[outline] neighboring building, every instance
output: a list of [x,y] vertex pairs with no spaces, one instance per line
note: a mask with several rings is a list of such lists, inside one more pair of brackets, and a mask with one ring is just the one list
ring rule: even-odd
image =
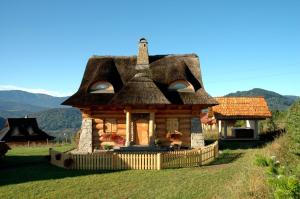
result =
[[[221,138],[228,139],[259,139],[259,131],[258,124],[260,120],[264,120],[271,117],[271,113],[268,107],[266,100],[262,97],[217,97],[216,100],[218,101],[219,105],[212,107],[211,109],[215,118],[217,119],[219,131]],[[238,128],[233,127],[234,123],[238,120],[246,120],[246,127]],[[228,136],[228,126],[232,127],[232,131],[230,136]]]
[[217,124],[216,120],[211,113],[211,111],[207,112],[202,112],[200,115],[202,127],[203,131],[206,132],[204,131],[210,132],[214,131],[216,128],[216,122]]
[[78,149],[83,152],[92,152],[96,149],[103,148],[104,145],[112,145],[115,147],[135,145],[151,146],[159,141],[161,146],[169,146],[173,144],[178,144],[185,147],[199,147],[204,145],[199,115],[202,109],[218,104],[213,98],[206,93],[202,80],[198,56],[194,54],[174,55],[162,55],[148,56],[148,44],[146,40],[142,38],[139,43],[139,47],[138,56],[94,56],[89,59],[79,90],[72,96],[63,103],[63,105],[69,105],[81,109],[83,120]]
[[49,140],[53,140],[55,138],[52,136],[50,136],[39,128],[37,122],[35,118],[8,118],[5,126],[0,132],[0,141],[4,141],[9,144],[23,144],[28,143],[28,141],[32,143],[45,143]]

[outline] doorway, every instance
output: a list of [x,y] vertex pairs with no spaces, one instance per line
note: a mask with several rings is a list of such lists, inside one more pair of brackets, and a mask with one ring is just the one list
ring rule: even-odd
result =
[[137,145],[149,145],[149,113],[135,113],[133,114],[132,115],[132,124],[134,144]]

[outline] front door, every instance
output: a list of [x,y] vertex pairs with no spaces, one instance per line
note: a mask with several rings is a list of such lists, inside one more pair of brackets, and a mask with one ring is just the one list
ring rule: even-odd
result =
[[149,145],[149,114],[145,114],[144,113],[140,114],[133,114],[132,117],[133,127],[134,139],[134,143],[137,145]]

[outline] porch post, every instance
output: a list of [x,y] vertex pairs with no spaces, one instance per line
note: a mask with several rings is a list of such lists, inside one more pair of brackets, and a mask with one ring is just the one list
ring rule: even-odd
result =
[[130,139],[131,125],[130,126],[131,122],[131,113],[128,111],[126,111],[126,139],[125,146],[129,146],[130,144]]
[[220,119],[218,122],[218,126],[219,136],[223,137],[222,136],[222,122]]
[[154,112],[150,112],[149,125],[149,140],[150,144],[149,142],[150,145],[154,145],[154,128],[155,114]]
[[227,138],[227,121],[225,119],[224,124],[224,138]]
[[246,126],[247,128],[251,128],[251,125],[249,120],[246,120]]
[[254,139],[258,139],[259,137],[258,133],[259,134],[258,122],[256,119],[254,122]]

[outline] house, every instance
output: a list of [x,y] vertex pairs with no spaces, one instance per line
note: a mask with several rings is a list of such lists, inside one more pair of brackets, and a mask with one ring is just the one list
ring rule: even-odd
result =
[[212,112],[210,111],[208,112],[202,112],[200,115],[202,127],[203,130],[206,131],[211,132],[215,130],[216,128],[216,120],[210,112]]
[[[217,121],[218,125],[219,133],[222,139],[259,139],[259,128],[258,128],[260,120],[264,120],[272,116],[264,97],[218,97],[214,99],[220,104],[209,109],[213,112],[214,117]],[[246,123],[245,127],[233,127],[236,121],[242,120]],[[231,132],[228,132],[228,127],[231,127]],[[230,133],[232,135],[227,135]]]
[[28,142],[39,143],[45,143],[49,140],[53,140],[55,137],[49,135],[43,131],[39,128],[37,123],[36,118],[8,118],[5,127],[1,130],[0,131],[0,141],[4,141],[8,144],[27,144]]
[[69,105],[79,108],[82,113],[82,124],[78,147],[78,151],[91,153],[97,149],[101,149],[106,146],[111,146],[115,148],[121,147],[138,146],[153,146],[155,143],[166,147],[177,144],[183,147],[193,148],[203,146],[204,144],[201,128],[200,117],[201,109],[207,108],[217,104],[216,100],[214,99],[205,91],[201,76],[199,59],[197,55],[193,54],[171,55],[148,55],[148,42],[143,37],[138,44],[138,56],[94,56],[89,59],[86,68],[81,84],[77,92],[64,102],[63,105]]

